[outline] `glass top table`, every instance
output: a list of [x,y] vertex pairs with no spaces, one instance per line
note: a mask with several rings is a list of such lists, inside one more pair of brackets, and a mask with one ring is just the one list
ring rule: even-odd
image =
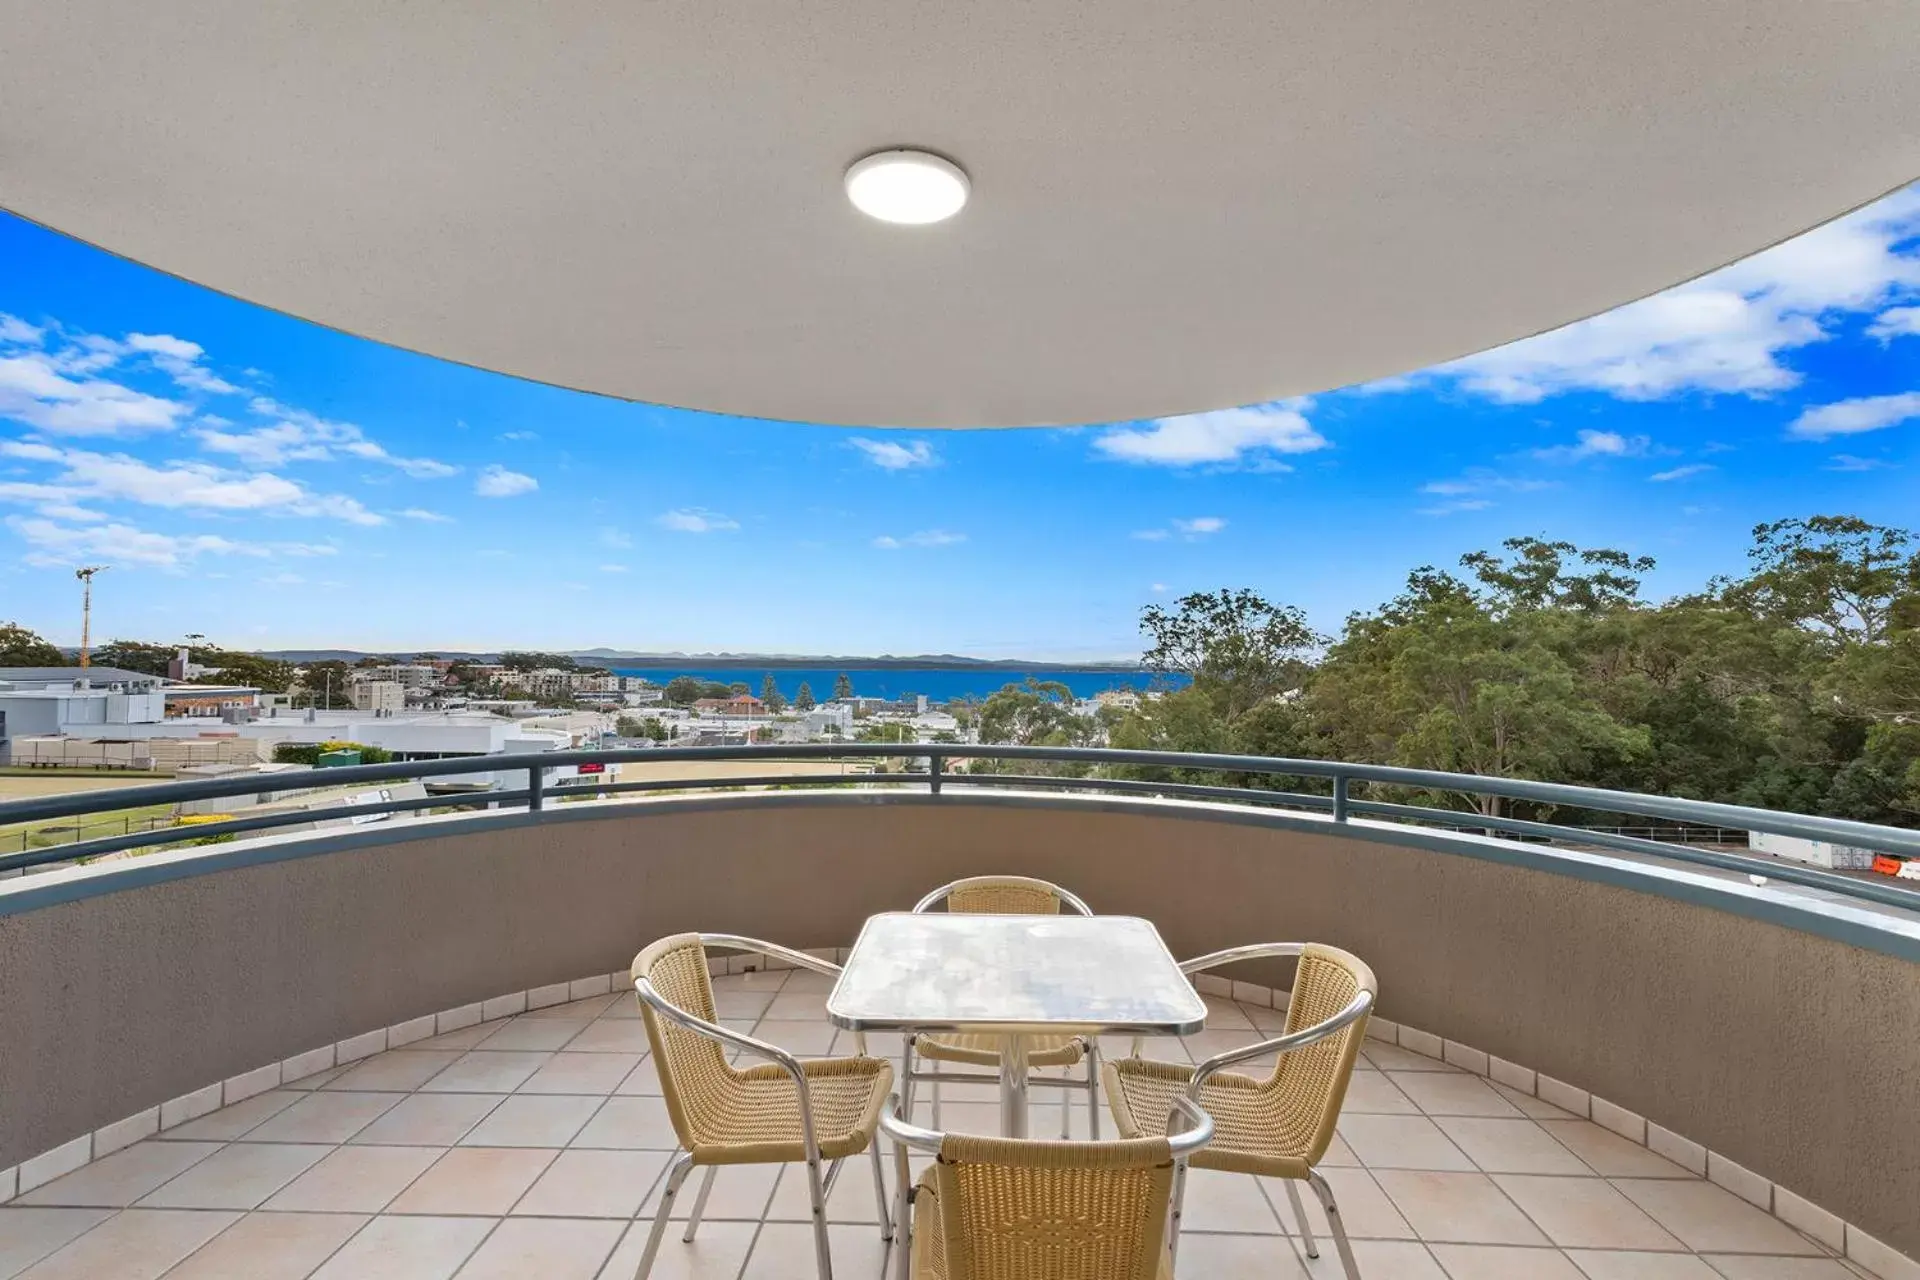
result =
[[1003,1134],[1020,1137],[1027,1135],[1027,1050],[1031,1037],[1042,1034],[1186,1035],[1203,1028],[1206,1007],[1150,922],[1136,917],[883,913],[867,920],[826,1003],[830,1021],[853,1031],[965,1031],[1000,1035],[1000,1088]]

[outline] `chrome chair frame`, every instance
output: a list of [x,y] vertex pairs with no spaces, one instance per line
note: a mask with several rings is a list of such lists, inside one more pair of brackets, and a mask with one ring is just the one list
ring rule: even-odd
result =
[[[910,1280],[913,1186],[909,1164],[909,1149],[937,1156],[947,1135],[940,1131],[915,1125],[904,1118],[901,1094],[892,1094],[880,1116],[879,1127],[894,1143],[896,1185],[895,1220],[891,1223],[889,1238],[896,1253],[894,1264],[894,1280]],[[1192,1098],[1176,1097],[1173,1104],[1185,1114],[1188,1125],[1179,1132],[1166,1135],[1175,1163],[1175,1194],[1183,1182],[1188,1157],[1212,1140],[1215,1122]]]
[[[695,1017],[670,1002],[643,977],[633,981],[639,999],[660,1016],[688,1030],[779,1064],[795,1082],[805,1152],[819,1280],[833,1280],[825,1204],[844,1161],[835,1159],[822,1177],[822,1159],[814,1128],[809,1084],[799,1057],[771,1043]],[[756,953],[809,971],[837,977],[841,967],[799,951],[739,935],[700,933],[702,949]],[[648,1240],[633,1279],[645,1280],[654,1264],[678,1190],[693,1167],[692,1152],[680,1151],[671,1162]],[[892,1243],[893,1231],[877,1131],[869,1146],[883,1242]],[[682,1241],[693,1242],[720,1165],[707,1165]],[[865,1035],[856,1032],[855,1043],[858,1054],[866,1057]]]
[[[905,1105],[911,1115],[915,1082],[926,1081],[932,1085],[931,1103],[933,1124],[937,1130],[941,1122],[941,1082],[957,1084],[994,1084],[997,1078],[975,1073],[914,1069],[916,1032],[903,1036],[900,1082]],[[1086,1079],[1028,1076],[1028,1086],[1085,1091],[1091,1139],[1100,1140],[1100,1104],[1098,1092],[1100,1075],[1098,1037],[1086,1035]],[[1096,914],[1081,897],[1050,881],[1040,881],[1057,894],[1062,907],[1084,917]],[[964,879],[947,883],[923,897],[913,908],[913,914],[925,914],[947,899],[953,890],[968,882]],[[1071,1096],[1062,1096],[1060,1136],[1064,1139],[1070,1137]]]
[[[1334,1035],[1371,1011],[1376,993],[1362,990],[1339,1013],[1308,1028],[1214,1055],[1198,1065],[1186,1092],[1189,1102],[1198,1107],[1202,1086],[1214,1075],[1230,1066],[1269,1055],[1280,1056],[1306,1047]],[[1307,944],[1290,942],[1246,945],[1211,953],[1180,963],[1180,970],[1189,976],[1231,963],[1257,959],[1301,957]],[[1358,1280],[1359,1273],[1331,1186],[1316,1171],[1310,1170],[1308,1180],[1325,1212],[1345,1274],[1351,1280]],[[1309,1259],[1321,1256],[1293,1178],[1282,1178]],[[1178,1233],[1184,1197],[1186,1165],[1176,1167],[1170,1247],[1177,1257]],[[1138,1056],[1140,1040],[1134,1039],[1134,1056]]]

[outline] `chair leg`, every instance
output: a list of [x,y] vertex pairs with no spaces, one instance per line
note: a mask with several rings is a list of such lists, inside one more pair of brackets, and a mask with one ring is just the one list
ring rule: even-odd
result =
[[1309,1181],[1322,1203],[1347,1280],[1359,1280],[1359,1273],[1331,1187],[1317,1171],[1309,1173]]
[[819,1280],[832,1280],[832,1266],[825,1208],[827,1188],[838,1169],[839,1161],[834,1162],[833,1168],[824,1180],[817,1158],[806,1161],[811,1207],[812,1223]]
[[1101,1138],[1099,1086],[1100,1082],[1098,1039],[1090,1039],[1086,1061],[1088,1074],[1087,1095],[1091,1139],[1098,1142]]
[[679,1187],[693,1167],[691,1154],[683,1152],[675,1157],[671,1165],[664,1185],[660,1204],[642,1256],[632,1280],[646,1280],[653,1265],[668,1222],[673,1202]]
[[694,1240],[715,1181],[719,1166],[713,1165],[707,1168],[696,1197],[688,1224],[683,1234],[683,1242],[689,1243]]
[[1311,1260],[1320,1257],[1317,1244],[1305,1212],[1296,1179],[1287,1178],[1282,1180],[1296,1221],[1299,1227],[1305,1253]]
[[871,1138],[869,1145],[877,1207],[880,1223],[883,1243],[892,1242],[894,1235],[884,1177],[883,1160],[880,1150],[879,1136],[877,1130]]

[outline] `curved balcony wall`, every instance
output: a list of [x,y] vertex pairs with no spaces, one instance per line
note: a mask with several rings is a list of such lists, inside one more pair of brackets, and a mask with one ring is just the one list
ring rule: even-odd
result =
[[[1250,941],[1307,938],[1337,943],[1369,959],[1382,983],[1381,1017],[1562,1080],[1715,1152],[1911,1255],[1920,1254],[1920,1109],[1894,1101],[1920,1097],[1920,917],[1714,872],[1400,826],[1170,801],[949,791],[945,793],[756,793],[478,815],[165,854],[11,881],[0,898],[0,1169],[205,1086],[379,1028],[530,988],[621,969],[646,940],[689,928],[749,934],[799,947],[846,946],[869,913],[907,907],[929,886],[966,874],[1013,870],[1066,882],[1102,911],[1150,917],[1181,956]],[[1287,972],[1255,969],[1231,977],[1284,988]]]

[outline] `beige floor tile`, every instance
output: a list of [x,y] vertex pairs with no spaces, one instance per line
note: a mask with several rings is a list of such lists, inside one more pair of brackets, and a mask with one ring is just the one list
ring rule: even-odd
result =
[[1367,1040],[1362,1047],[1361,1055],[1373,1068],[1385,1071],[1400,1071],[1446,1073],[1461,1073],[1460,1069],[1433,1058],[1374,1040]]
[[166,1280],[303,1280],[368,1221],[362,1216],[342,1214],[254,1213],[240,1219],[166,1275]]
[[[828,1200],[827,1210],[829,1222],[879,1224],[879,1215],[875,1201],[868,1157],[863,1154],[848,1161]],[[809,1222],[811,1217],[811,1201],[804,1165],[790,1164],[783,1166],[767,1211],[768,1221]],[[690,1175],[682,1204],[690,1203],[691,1192],[696,1189],[694,1175]]]
[[300,1091],[271,1091],[213,1112],[198,1119],[170,1129],[159,1135],[161,1140],[178,1141],[230,1141],[238,1138],[308,1096]]
[[1404,1168],[1449,1171],[1473,1171],[1475,1166],[1432,1120],[1419,1116],[1345,1114],[1340,1119],[1338,1132],[1362,1163],[1373,1169]]
[[1490,1173],[1520,1173],[1586,1175],[1592,1173],[1585,1164],[1531,1120],[1475,1117],[1436,1117],[1435,1123],[1481,1170]]
[[21,1280],[151,1280],[160,1276],[236,1220],[235,1213],[183,1210],[130,1209],[117,1214],[22,1273]]
[[167,1142],[143,1141],[85,1166],[17,1199],[14,1204],[27,1205],[124,1207],[130,1205],[180,1173],[221,1149],[222,1144],[207,1142]]
[[421,1087],[422,1092],[509,1092],[517,1088],[535,1073],[553,1055],[542,1052],[472,1050],[462,1056]]
[[1441,1073],[1410,1071],[1388,1071],[1388,1078],[1424,1112],[1430,1115],[1501,1117],[1519,1117],[1521,1113],[1477,1076],[1461,1073]]
[[[735,1280],[758,1233],[758,1223],[719,1221],[704,1221],[694,1242],[682,1243],[679,1230],[670,1232],[664,1239],[649,1280]],[[600,1274],[602,1280],[632,1280],[652,1222],[644,1217],[628,1228],[619,1246]]]
[[438,1148],[393,1146],[344,1146],[329,1155],[268,1200],[263,1207],[271,1211],[377,1213],[434,1163],[441,1153]]
[[[714,1166],[718,1171],[703,1221],[745,1220],[756,1221],[768,1215],[770,1198],[785,1166],[767,1164]],[[688,1176],[669,1216],[678,1219],[688,1218],[705,1169],[696,1169]],[[656,1181],[640,1211],[641,1218],[648,1218],[655,1212],[663,1189],[661,1181]],[[850,1168],[843,1173],[843,1181],[857,1171]]]
[[1472,1243],[1546,1245],[1548,1241],[1485,1174],[1396,1170],[1380,1170],[1373,1176],[1422,1240]]
[[1714,1184],[1698,1180],[1616,1179],[1613,1185],[1695,1252],[1746,1252],[1788,1255],[1819,1255],[1821,1250],[1789,1227]]
[[632,1218],[646,1199],[669,1158],[666,1152],[614,1150],[570,1150],[560,1152],[521,1198],[512,1211],[517,1216]]
[[603,1095],[611,1094],[642,1060],[637,1054],[565,1051],[557,1053],[519,1088],[520,1093]]
[[355,1144],[447,1146],[456,1142],[506,1099],[504,1094],[415,1094],[404,1098],[350,1140]]
[[[1279,1234],[1283,1232],[1281,1221],[1261,1188],[1260,1179],[1250,1175],[1212,1170],[1194,1169],[1189,1172],[1183,1218],[1185,1228],[1197,1231],[1257,1234]],[[1275,1186],[1273,1195],[1284,1198],[1284,1191]]]
[[494,1226],[494,1219],[457,1217],[413,1217],[392,1216],[373,1219],[313,1274],[313,1280],[449,1280]]
[[1436,1243],[1430,1246],[1431,1251],[1451,1280],[1584,1280],[1580,1272],[1559,1250],[1512,1246],[1474,1245]]
[[379,1054],[354,1065],[326,1085],[327,1090],[392,1091],[409,1092],[416,1089],[462,1056],[456,1050],[421,1050],[408,1048]]
[[56,1251],[109,1216],[109,1211],[101,1209],[79,1209],[0,1207],[0,1277],[11,1277],[40,1259]]
[[145,1197],[140,1203],[149,1207],[216,1209],[252,1209],[334,1150],[323,1144],[297,1144],[235,1143],[211,1155]]
[[1822,1258],[1767,1257],[1752,1255],[1709,1255],[1703,1260],[1728,1280],[1857,1280],[1857,1274],[1837,1260]]
[[1562,1121],[1540,1120],[1541,1127],[1570,1150],[1596,1172],[1608,1177],[1636,1177],[1693,1179],[1693,1174],[1643,1147],[1585,1120],[1571,1119]]
[[[795,1223],[767,1223],[762,1229],[740,1280],[817,1280],[812,1227]],[[836,1276],[864,1277],[879,1276],[885,1249],[876,1230],[867,1226],[829,1225],[829,1244]]]
[[459,1280],[525,1280],[536,1276],[543,1280],[594,1280],[621,1237],[626,1224],[616,1221],[584,1219],[518,1219],[500,1223],[457,1273]]
[[1177,1273],[1181,1277],[1208,1277],[1256,1280],[1306,1280],[1307,1274],[1289,1241],[1284,1238],[1253,1235],[1209,1234],[1183,1228],[1180,1238]]
[[394,1093],[358,1093],[322,1091],[308,1095],[248,1133],[242,1140],[246,1142],[315,1142],[338,1143],[346,1141],[397,1104],[402,1097]]
[[[1359,1168],[1327,1168],[1320,1171],[1333,1190],[1338,1208],[1351,1239],[1414,1239],[1415,1233],[1367,1170]],[[1289,1234],[1300,1234],[1283,1187],[1277,1180],[1262,1180],[1263,1189]],[[1307,1186],[1299,1189],[1312,1230],[1318,1239],[1330,1239],[1330,1232],[1326,1216],[1315,1193]]]
[[477,1046],[489,1051],[552,1051],[560,1049],[592,1023],[592,1019],[540,1017],[538,1010],[534,1014],[522,1015],[503,1023]]
[[1591,1177],[1562,1177],[1501,1174],[1493,1180],[1560,1247],[1644,1251],[1681,1250],[1680,1243],[1604,1180]]
[[568,1145],[580,1147],[663,1150],[672,1150],[678,1144],[664,1101],[649,1097],[615,1097],[606,1100]]
[[558,1154],[556,1149],[460,1147],[446,1152],[387,1207],[389,1213],[504,1216]]
[[[1414,1242],[1354,1241],[1353,1245],[1358,1271],[1363,1280],[1448,1280],[1444,1272],[1425,1246]],[[1340,1261],[1330,1241],[1322,1240],[1320,1247],[1321,1258],[1311,1260],[1296,1252],[1297,1262],[1306,1268],[1312,1280],[1347,1280]]]
[[1568,1255],[1590,1280],[1719,1280],[1712,1268],[1691,1254],[1569,1250]]
[[636,1020],[601,1020],[587,1025],[564,1046],[571,1052],[586,1052],[620,1053],[638,1055],[647,1053],[650,1047],[643,1024]]
[[563,1147],[571,1140],[606,1101],[600,1098],[564,1095],[515,1095],[504,1100],[458,1141],[463,1146]]
[[1419,1114],[1419,1110],[1408,1096],[1404,1093],[1383,1073],[1371,1070],[1355,1070],[1352,1074],[1343,1106],[1343,1113],[1368,1114]]

